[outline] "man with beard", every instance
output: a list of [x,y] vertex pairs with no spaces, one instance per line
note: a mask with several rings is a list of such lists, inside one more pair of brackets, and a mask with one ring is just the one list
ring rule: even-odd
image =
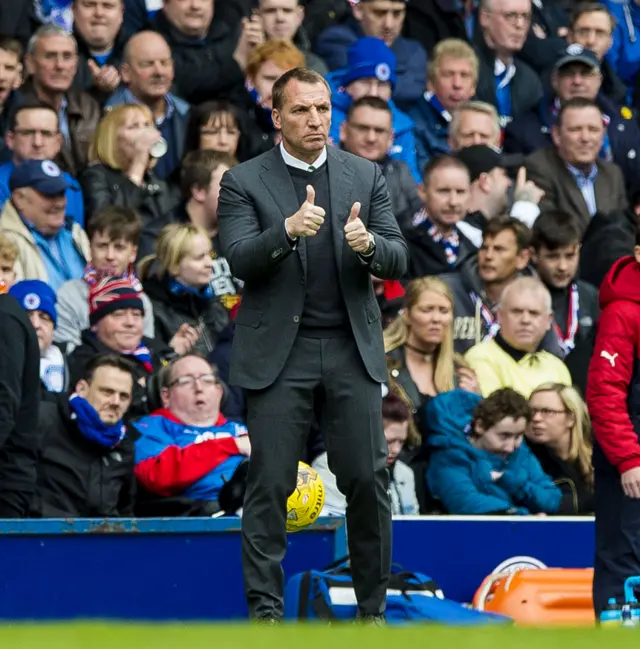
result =
[[482,244],[476,257],[472,257],[464,264],[459,272],[447,273],[441,277],[449,285],[454,297],[454,350],[458,353],[463,353],[483,340],[492,338],[498,330],[496,312],[504,288],[523,272],[527,272],[530,256],[529,250],[531,234],[529,228],[515,218],[503,218],[489,221],[484,231]]
[[158,177],[165,179],[176,169],[183,157],[188,126],[190,108],[189,104],[170,92],[174,79],[174,67],[171,50],[165,39],[155,32],[146,31],[133,36],[126,45],[121,72],[124,83],[107,102],[107,107],[123,104],[137,103],[148,106],[154,117],[156,126],[167,143],[167,152],[159,158],[154,170]]
[[598,292],[594,286],[576,278],[580,260],[580,229],[574,218],[563,212],[550,211],[542,213],[534,225],[531,245],[533,252],[533,260],[539,276],[551,294],[554,320],[551,332],[556,336],[574,383],[585,393],[586,389],[586,377],[595,342],[595,330],[599,315]]
[[418,191],[424,207],[414,215],[411,224],[403,224],[403,232],[410,251],[409,278],[415,278],[458,271],[465,260],[475,252],[475,247],[460,230],[458,225],[465,215],[470,185],[469,171],[463,162],[452,156],[445,155],[435,158],[426,165],[423,174],[423,182]]

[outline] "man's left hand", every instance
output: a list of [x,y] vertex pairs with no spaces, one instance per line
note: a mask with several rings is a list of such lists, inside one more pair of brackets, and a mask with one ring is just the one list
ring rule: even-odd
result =
[[348,220],[344,228],[345,236],[347,242],[351,248],[355,252],[360,254],[365,253],[369,250],[370,245],[369,234],[364,224],[359,217],[361,206],[360,201],[353,204]]

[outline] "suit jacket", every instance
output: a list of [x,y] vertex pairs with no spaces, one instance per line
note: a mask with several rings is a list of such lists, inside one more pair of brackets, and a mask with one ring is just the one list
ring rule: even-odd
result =
[[[553,147],[538,150],[526,158],[525,162],[528,178],[546,192],[539,206],[542,211],[546,209],[557,209],[575,215],[581,225],[583,235],[591,220],[587,205],[573,176]],[[627,206],[625,183],[622,172],[616,164],[597,160],[598,173],[595,182],[595,191],[597,211],[606,214],[614,210],[624,210]]]
[[[262,389],[273,383],[283,369],[297,334],[305,299],[305,279],[307,271],[306,242],[303,237],[293,249],[287,238],[283,221],[301,208],[292,181],[278,147],[235,167],[224,174],[221,184],[218,213],[221,247],[234,276],[245,282],[242,302],[235,319],[236,329],[231,362],[230,383],[249,389]],[[379,165],[332,147],[327,147],[327,161],[331,193],[331,210],[327,217],[332,219],[334,248],[340,285],[355,339],[367,371],[374,380],[384,382],[387,377],[381,327],[381,313],[373,290],[370,273],[382,279],[399,279],[405,275],[408,265],[408,251],[391,208],[388,190]],[[347,245],[343,228],[355,201],[362,203],[360,218],[376,239],[375,252],[367,264]]]

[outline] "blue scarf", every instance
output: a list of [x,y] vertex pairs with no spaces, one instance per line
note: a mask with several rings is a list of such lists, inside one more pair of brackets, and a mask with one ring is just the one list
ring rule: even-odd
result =
[[263,112],[266,119],[266,124],[268,124],[271,128],[275,128],[273,124],[272,115],[272,109],[265,105],[262,101],[257,91],[250,82],[247,81],[245,85],[248,92],[251,97],[255,103],[261,110]]
[[207,302],[215,297],[213,286],[209,283],[203,287],[198,288],[185,285],[173,278],[168,276],[168,287],[169,291],[172,295],[179,296],[192,295]]
[[73,416],[82,435],[89,441],[105,448],[110,449],[116,448],[126,435],[126,428],[121,420],[113,425],[104,424],[96,411],[88,401],[74,393],[69,400],[69,406],[73,412]]

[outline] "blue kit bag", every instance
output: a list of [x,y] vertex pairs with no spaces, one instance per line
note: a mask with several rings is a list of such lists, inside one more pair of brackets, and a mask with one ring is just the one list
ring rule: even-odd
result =
[[[386,615],[388,624],[405,624],[414,622],[430,622],[445,625],[461,626],[511,623],[511,619],[504,616],[473,610],[451,600],[447,600],[433,579],[423,574],[408,572],[394,564],[387,592]],[[287,583],[285,591],[285,619],[307,621],[350,621],[356,618],[357,603],[347,559],[342,559],[320,571],[314,570],[294,575]]]

